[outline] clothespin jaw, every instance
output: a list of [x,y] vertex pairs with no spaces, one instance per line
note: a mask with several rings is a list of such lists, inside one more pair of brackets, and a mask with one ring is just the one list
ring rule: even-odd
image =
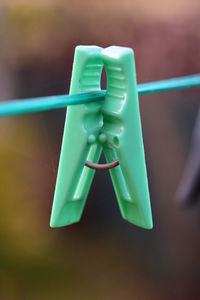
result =
[[94,174],[94,170],[90,169],[86,166],[88,161],[93,164],[98,162],[102,149],[102,147],[108,163],[117,162],[118,166],[110,170],[112,180],[120,208],[123,218],[132,223],[147,229],[152,228],[152,220],[146,170],[139,110],[138,98],[133,51],[128,48],[114,46],[104,49],[94,46],[81,46],[76,48],[70,92],[71,93],[87,92],[100,89],[100,80],[103,64],[105,67],[107,78],[107,89],[106,96],[103,102],[87,104],[68,108],[67,117],[64,133],[53,207],[50,225],[53,227],[63,226],[76,222],[80,219],[87,196]]

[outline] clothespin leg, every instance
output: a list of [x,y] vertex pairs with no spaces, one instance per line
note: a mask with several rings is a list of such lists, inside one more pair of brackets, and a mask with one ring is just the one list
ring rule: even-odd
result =
[[[84,166],[86,161],[92,159],[97,162],[101,153],[101,145],[95,143],[95,138],[102,124],[102,117],[99,111],[101,106],[99,102],[80,105],[68,108],[60,158],[56,185],[51,217],[50,224],[51,227],[57,227],[71,224],[80,220],[84,206],[89,190],[94,175],[94,171]],[[70,94],[74,94],[79,93],[100,90],[100,80],[103,66],[100,55],[102,48],[94,46],[80,46],[76,48],[70,90]]]
[[152,228],[152,219],[150,201],[147,178],[144,151],[140,118],[139,107],[133,53],[132,49],[121,47],[110,47],[103,50],[102,54],[107,76],[107,91],[102,110],[104,117],[104,125],[102,130],[108,137],[103,149],[107,159],[110,161],[113,156],[119,160],[119,166],[109,171],[110,172],[122,214],[123,217],[130,222],[147,229]]

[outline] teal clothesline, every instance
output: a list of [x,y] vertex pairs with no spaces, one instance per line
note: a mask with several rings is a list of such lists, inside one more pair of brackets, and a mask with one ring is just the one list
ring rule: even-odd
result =
[[[46,97],[23,99],[0,102],[0,117],[11,116],[50,110],[55,109],[63,108],[70,105],[74,105],[86,103],[103,100],[107,91],[103,90],[101,91],[93,92],[81,94],[73,95],[63,95]],[[157,93],[170,91],[175,90],[187,89],[196,87],[200,87],[200,74],[195,75],[181,77],[141,84],[138,85],[138,95]]]

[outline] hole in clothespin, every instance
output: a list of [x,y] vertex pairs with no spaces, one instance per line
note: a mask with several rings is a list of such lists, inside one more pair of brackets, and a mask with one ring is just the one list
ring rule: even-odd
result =
[[104,66],[102,71],[101,78],[101,89],[106,89],[107,84],[107,80],[105,68]]
[[113,139],[113,143],[116,145],[114,146],[118,146],[119,144],[119,139],[116,135]]

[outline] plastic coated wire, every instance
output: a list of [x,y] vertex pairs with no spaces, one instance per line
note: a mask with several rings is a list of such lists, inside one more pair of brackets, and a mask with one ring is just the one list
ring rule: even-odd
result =
[[[63,95],[46,97],[34,98],[6,101],[0,103],[0,117],[11,116],[50,110],[55,109],[63,108],[70,105],[74,105],[104,100],[106,94],[106,90],[100,91],[81,94],[71,95]],[[138,95],[165,92],[173,90],[190,89],[188,88],[200,87],[200,74],[195,75],[187,76],[152,82],[146,83],[138,85]]]

